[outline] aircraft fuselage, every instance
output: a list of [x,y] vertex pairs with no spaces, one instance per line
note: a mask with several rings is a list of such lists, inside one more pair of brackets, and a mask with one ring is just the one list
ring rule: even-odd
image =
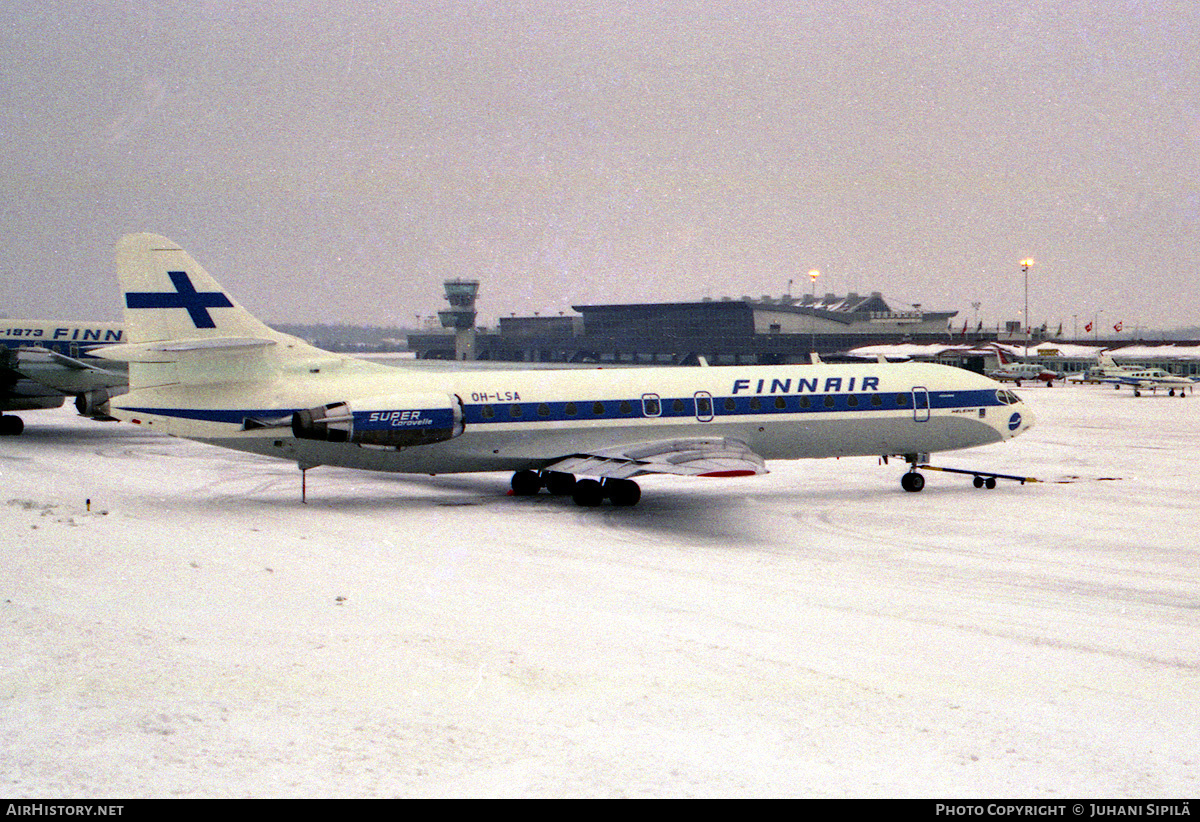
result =
[[[346,373],[346,366],[264,384],[218,384],[193,388],[189,408],[173,408],[153,402],[153,389],[122,399],[123,412],[141,424],[218,445],[293,460],[303,465],[325,464],[385,471],[428,473],[534,469],[563,454],[586,453],[614,444],[685,437],[727,437],[739,440],[766,460],[921,453],[967,448],[1010,438],[1031,424],[1031,416],[1017,397],[990,379],[957,368],[925,364],[816,365],[582,369],[563,370],[423,372],[419,369],[363,368],[361,373]],[[460,408],[462,432],[441,442],[392,447],[298,439],[285,430],[284,419],[299,411],[362,397],[379,398],[372,413],[384,424],[407,425],[419,423],[420,413],[406,406],[406,397],[441,395]],[[247,421],[274,420],[275,427],[247,425]]]

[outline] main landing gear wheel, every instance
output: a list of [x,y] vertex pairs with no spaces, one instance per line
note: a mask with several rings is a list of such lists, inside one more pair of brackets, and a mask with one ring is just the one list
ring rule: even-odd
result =
[[607,498],[615,507],[630,507],[637,504],[641,495],[640,487],[634,481],[621,479],[609,479],[602,482],[590,479],[580,479],[575,482],[572,494],[574,501],[582,507],[597,507]]
[[919,492],[925,487],[925,480],[922,474],[915,471],[911,471],[902,475],[901,484],[903,489],[908,492]]
[[590,479],[576,480],[573,493],[573,498],[576,504],[582,507],[596,507],[602,504],[605,495],[603,487],[600,482]]
[[511,486],[513,494],[517,496],[531,496],[537,494],[543,486],[543,481],[541,476],[536,472],[529,470],[515,472],[511,480]]
[[545,486],[549,493],[555,496],[569,496],[573,494],[577,481],[573,474],[562,472],[547,472],[544,474]]
[[628,507],[638,504],[641,494],[640,488],[637,483],[630,480],[617,479],[604,481],[603,488],[605,494],[615,506]]
[[20,417],[11,415],[3,415],[0,419],[0,435],[10,435],[14,436],[22,433],[24,428],[23,420]]
[[597,507],[607,499],[616,507],[632,507],[640,501],[641,492],[637,482],[625,479],[609,479],[602,482],[594,479],[577,479],[574,475],[563,472],[536,472],[528,469],[514,473],[510,481],[513,496],[534,496],[544,488],[551,494],[557,496],[570,496],[581,507]]

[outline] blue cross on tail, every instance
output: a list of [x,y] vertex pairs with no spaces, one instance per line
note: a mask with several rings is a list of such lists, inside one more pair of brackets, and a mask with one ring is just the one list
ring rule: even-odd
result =
[[207,309],[212,308],[232,308],[233,304],[223,292],[197,292],[185,271],[169,271],[168,273],[176,292],[126,292],[126,307],[133,309],[166,308],[181,308],[186,309],[196,328],[216,328],[215,323]]

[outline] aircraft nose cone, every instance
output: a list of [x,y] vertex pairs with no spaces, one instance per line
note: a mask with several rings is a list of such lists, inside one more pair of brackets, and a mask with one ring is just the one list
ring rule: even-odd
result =
[[1014,436],[1032,427],[1035,423],[1035,416],[1025,405],[1019,405],[1012,408],[1007,424],[1008,431],[1010,436]]

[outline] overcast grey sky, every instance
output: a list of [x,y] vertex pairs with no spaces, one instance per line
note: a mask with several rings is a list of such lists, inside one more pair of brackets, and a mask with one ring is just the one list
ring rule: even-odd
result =
[[1106,0],[1050,2],[781,2],[506,0],[499,2],[69,2],[10,0],[0,10],[0,198],[0,311],[13,317],[117,319],[112,245],[124,232],[155,231],[179,241],[246,306],[267,321],[404,323],[442,308],[440,281],[454,275],[481,279],[480,317],[566,310],[573,304],[772,294],[809,291],[808,270],[821,270],[817,291],[882,291],[894,304],[917,303],[985,319],[1020,319],[1024,298],[1019,260],[1033,256],[1030,319],[1072,329],[1091,319],[1163,327],[1200,324],[1200,3]]

